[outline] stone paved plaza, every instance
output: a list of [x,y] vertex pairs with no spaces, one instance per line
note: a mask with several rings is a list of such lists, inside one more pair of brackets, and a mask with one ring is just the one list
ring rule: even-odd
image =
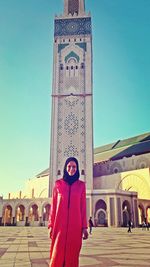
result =
[[[112,267],[110,266],[116,267],[118,266],[123,267],[133,267],[131,266],[137,267],[150,266],[150,231],[134,228],[131,233],[127,233],[127,228],[94,228],[92,233],[87,241],[83,241],[83,246],[81,251],[80,262],[80,267]],[[49,242],[47,228],[45,227],[0,227],[0,267],[44,267],[48,266],[49,260]]]

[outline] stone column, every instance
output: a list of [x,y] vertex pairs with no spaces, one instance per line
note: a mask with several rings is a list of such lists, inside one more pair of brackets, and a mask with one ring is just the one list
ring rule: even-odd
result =
[[110,226],[115,226],[115,208],[114,201],[114,197],[111,197],[109,198],[110,208],[109,212],[110,210]]
[[111,226],[110,213],[110,199],[107,195],[107,201],[106,206],[107,204],[107,211],[106,209],[107,215],[107,223],[109,228]]
[[13,224],[12,222],[13,226],[15,226],[16,221],[14,216],[13,219]]
[[26,216],[25,221],[25,226],[28,226],[28,216]]

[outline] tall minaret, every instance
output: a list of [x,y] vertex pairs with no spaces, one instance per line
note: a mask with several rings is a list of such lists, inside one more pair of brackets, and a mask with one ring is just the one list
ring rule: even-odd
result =
[[87,189],[92,190],[93,188],[93,119],[92,86],[92,44],[91,21],[91,16],[86,14],[84,0],[64,0],[64,14],[58,17],[56,15],[54,23],[55,28],[54,33],[54,45],[53,80],[52,92],[51,137],[50,162],[50,186],[49,196],[51,196],[52,188],[54,184],[55,180],[62,177],[63,172],[63,168],[66,158],[73,156],[78,159],[81,173],[80,175],[80,179],[86,182]]

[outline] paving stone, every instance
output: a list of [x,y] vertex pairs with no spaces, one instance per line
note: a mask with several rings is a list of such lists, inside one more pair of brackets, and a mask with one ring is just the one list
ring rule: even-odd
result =
[[[150,266],[150,231],[142,231],[142,229],[138,228],[133,229],[131,234],[127,233],[127,228],[93,228],[93,233],[90,235],[88,240],[83,241],[83,244],[80,256],[80,267],[145,267]],[[47,228],[45,227],[0,227],[0,266],[5,267],[49,267],[49,256],[50,240],[48,239]]]

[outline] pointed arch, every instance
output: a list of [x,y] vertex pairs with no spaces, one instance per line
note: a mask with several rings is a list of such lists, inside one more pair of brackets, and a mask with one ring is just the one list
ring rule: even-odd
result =
[[78,61],[76,62],[79,62],[80,58],[74,51],[71,51],[65,58],[65,64],[70,58],[74,58]]
[[133,173],[129,173],[123,177],[120,181],[117,186],[117,190],[118,189],[129,191],[134,191],[138,192],[138,198],[143,199],[147,199],[150,194],[150,187],[148,183],[144,177],[144,176],[137,174]]

